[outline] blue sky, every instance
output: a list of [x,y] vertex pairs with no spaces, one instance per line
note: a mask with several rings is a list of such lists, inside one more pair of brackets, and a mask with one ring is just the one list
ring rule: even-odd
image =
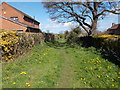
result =
[[[24,12],[32,17],[35,16],[36,20],[38,20],[40,23],[40,28],[42,31],[46,31],[48,30],[52,33],[58,33],[62,31],[69,30],[73,27],[75,26],[70,22],[71,23],[60,24],[54,21],[53,21],[49,18],[49,14],[47,12],[46,14],[46,9],[44,9],[42,3],[40,2],[7,2],[7,3],[20,10]],[[118,15],[109,14],[107,17],[102,20],[101,19],[98,23],[98,30],[100,31],[104,31],[108,28],[111,27],[112,23],[116,23],[117,25],[118,21]]]

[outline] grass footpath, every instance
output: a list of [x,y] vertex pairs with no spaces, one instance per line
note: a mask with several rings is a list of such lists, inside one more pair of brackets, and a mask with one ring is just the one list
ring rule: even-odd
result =
[[37,45],[33,48],[29,54],[26,54],[26,56],[20,57],[9,62],[3,62],[3,81],[2,79],[3,88],[118,88],[120,76],[120,72],[118,72],[119,68],[114,64],[102,58],[100,54],[96,54],[94,48],[90,48],[86,49],[81,47],[71,47],[65,44],[64,41],[60,41],[62,42],[47,43],[43,45]]

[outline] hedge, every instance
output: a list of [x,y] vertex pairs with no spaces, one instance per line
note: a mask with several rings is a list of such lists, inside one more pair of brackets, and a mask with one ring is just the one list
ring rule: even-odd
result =
[[13,59],[11,58],[19,56],[30,49],[35,45],[37,44],[41,44],[46,41],[50,41],[49,42],[55,39],[53,38],[54,36],[53,34],[49,34],[49,38],[45,33],[18,33],[15,31],[11,31],[1,30],[0,33],[0,47],[1,45],[0,49],[1,48],[0,52],[2,57],[2,60],[7,61],[10,59]]
[[99,50],[100,50],[103,56],[104,57],[111,61],[112,62],[118,65],[120,65],[120,36],[117,36],[113,35],[113,37],[110,35],[103,35],[99,37],[93,37],[91,36],[87,37],[89,36],[83,37],[77,37],[71,42],[67,42],[70,43],[76,43],[82,46],[87,48],[90,47],[94,47]]

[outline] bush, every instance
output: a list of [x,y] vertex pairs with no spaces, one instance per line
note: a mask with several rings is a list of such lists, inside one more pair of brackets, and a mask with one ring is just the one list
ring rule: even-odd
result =
[[13,59],[11,58],[16,57],[26,52],[27,51],[29,51],[27,50],[31,48],[36,44],[40,44],[44,42],[45,38],[43,34],[41,33],[18,33],[15,31],[10,31],[2,30],[0,33],[0,38],[1,36],[0,40],[1,50],[0,52],[2,56],[2,60],[7,61],[10,59]]
[[68,44],[69,43],[72,43],[76,41],[76,39],[81,32],[81,29],[78,27],[77,27],[73,29],[70,33],[67,39]]
[[1,34],[0,37],[1,37],[0,40],[1,50],[2,48],[1,52],[3,61],[4,60],[7,61],[9,59],[13,58],[14,54],[14,51],[15,45],[18,45],[18,40],[19,38],[17,33],[15,32],[17,31],[5,31],[5,30],[0,33]]

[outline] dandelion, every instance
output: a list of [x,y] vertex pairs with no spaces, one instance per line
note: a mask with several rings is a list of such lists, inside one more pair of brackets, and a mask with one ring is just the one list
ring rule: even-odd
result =
[[27,85],[29,87],[32,85]]
[[92,67],[89,68],[92,70]]
[[112,84],[112,88],[113,87],[116,85]]
[[101,76],[97,75],[98,78],[101,78],[99,77]]
[[9,79],[9,77],[6,77],[6,79]]
[[17,82],[13,82],[14,86],[16,83]]
[[120,76],[118,77],[119,79],[120,77]]
[[80,78],[80,80],[83,80],[83,78]]
[[107,74],[106,77],[109,77]]
[[19,74],[26,74],[26,72],[22,72]]
[[86,82],[83,83],[86,84]]
[[26,85],[29,85],[29,83],[26,83]]
[[112,81],[115,81],[113,78]]

